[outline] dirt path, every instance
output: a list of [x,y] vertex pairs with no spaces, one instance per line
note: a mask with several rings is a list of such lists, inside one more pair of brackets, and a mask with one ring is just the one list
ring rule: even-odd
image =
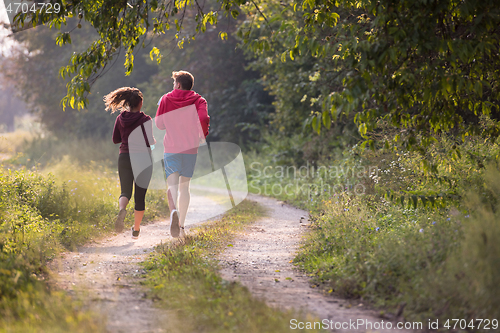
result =
[[[321,320],[327,319],[330,326],[332,320],[347,329],[337,329],[338,332],[411,332],[406,330],[393,330],[375,329],[383,320],[386,326],[388,321],[378,317],[376,312],[368,309],[360,303],[354,305],[345,300],[324,295],[311,287],[308,278],[295,269],[291,262],[306,228],[308,212],[286,205],[274,199],[253,195],[249,195],[248,199],[256,201],[268,209],[268,217],[261,219],[248,228],[246,232],[236,239],[220,257],[223,268],[221,272],[224,279],[240,281],[244,285],[256,296],[265,299],[268,304],[285,309],[293,308],[302,309],[317,316]],[[352,329],[351,323],[358,320],[370,321],[374,330],[361,325],[361,329]]]
[[[226,280],[240,280],[255,296],[264,298],[271,305],[283,308],[302,308],[322,319],[344,322],[361,319],[368,320],[374,323],[382,320],[373,312],[368,310],[363,306],[351,306],[350,302],[323,295],[311,288],[307,277],[295,270],[291,262],[306,227],[307,212],[283,204],[277,200],[252,195],[248,197],[269,209],[269,216],[256,222],[229,247],[220,258],[223,265],[222,274]],[[139,265],[158,244],[172,240],[168,233],[169,221],[165,220],[141,226],[141,237],[137,240],[132,240],[129,230],[102,241],[80,248],[75,252],[65,252],[60,260],[54,261],[52,269],[57,272],[57,283],[60,288],[90,301],[90,308],[106,317],[107,332],[169,332],[169,322],[176,319],[171,313],[155,308],[152,301],[144,297],[146,291],[139,285],[144,273]],[[225,210],[219,198],[194,194],[186,223],[187,228],[215,216]],[[341,330],[339,332],[364,332],[369,330]],[[373,330],[373,332],[386,332],[386,330]],[[396,332],[408,332],[402,330]]]
[[[132,240],[130,229],[125,231],[101,242],[97,242],[78,249],[78,252],[70,252],[64,253],[61,259],[54,262],[51,268],[58,273],[56,277],[58,287],[72,294],[91,300],[89,305],[91,309],[107,317],[107,332],[168,332],[168,321],[174,319],[167,313],[154,307],[151,300],[145,298],[145,290],[139,285],[144,273],[139,265],[158,244],[173,240],[169,234],[169,219],[141,226],[141,235],[138,240]],[[192,226],[217,215],[221,210],[220,204],[206,196],[192,195],[192,202],[185,225],[187,229]]]

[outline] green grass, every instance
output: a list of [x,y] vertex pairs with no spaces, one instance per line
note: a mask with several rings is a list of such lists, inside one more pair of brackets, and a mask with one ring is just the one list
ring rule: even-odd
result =
[[98,313],[90,312],[83,302],[78,301],[59,291],[50,291],[41,283],[31,282],[25,289],[16,291],[15,297],[1,299],[1,305],[0,332],[25,333],[49,332],[54,333],[76,332],[80,333],[95,332],[105,332],[105,318]]
[[[299,318],[300,314],[292,312],[284,312],[268,307],[263,301],[255,299],[245,287],[238,283],[223,280],[218,273],[218,263],[215,257],[227,246],[238,231],[264,214],[263,209],[254,202],[246,200],[230,211],[220,220],[200,227],[190,233],[185,239],[164,245],[158,248],[156,254],[152,255],[145,264],[147,271],[147,284],[151,289],[149,297],[160,301],[161,306],[179,311],[178,318],[182,318],[180,326],[171,327],[174,331],[185,332],[290,332],[290,318]],[[314,329],[306,332],[316,332]]]
[[[82,165],[64,156],[61,160],[49,162],[43,170],[21,168],[15,169],[11,166],[0,170],[0,332],[61,332],[66,331],[77,332],[104,331],[102,319],[97,315],[90,313],[83,304],[66,296],[62,292],[49,288],[50,275],[46,268],[48,262],[64,249],[74,250],[78,246],[86,243],[91,240],[106,237],[113,232],[114,220],[118,211],[119,183],[116,170],[93,162]],[[147,196],[145,222],[166,216],[168,212],[163,191],[150,191]],[[133,214],[129,214],[126,223],[132,225]],[[133,200],[128,209],[133,207]]]
[[[469,136],[461,146],[462,158],[456,158],[449,154],[456,142],[444,136],[428,148],[425,156],[403,151],[346,149],[342,156],[324,156],[316,164],[336,167],[377,170],[374,174],[341,174],[333,178],[324,172],[311,177],[280,177],[280,167],[299,166],[281,164],[268,154],[250,156],[247,167],[255,160],[263,165],[249,170],[249,180],[254,182],[254,191],[263,193],[266,185],[268,194],[306,209],[311,212],[312,228],[300,252],[293,262],[307,272],[316,283],[342,297],[362,299],[390,317],[404,307],[403,316],[408,320],[418,320],[460,318],[469,320],[485,318],[496,319],[500,318],[500,248],[500,218],[498,214],[500,202],[500,145]],[[340,191],[325,193],[314,187],[323,182],[333,185],[348,182],[352,185],[361,184],[367,189],[362,195]],[[271,192],[275,184],[283,186],[298,180],[298,185],[311,184],[311,196],[298,192],[288,196]],[[432,173],[426,164],[437,166],[438,173]],[[264,167],[269,167],[265,176],[262,171]]]
[[35,167],[39,169],[44,168],[48,165],[59,162],[64,159],[68,159],[76,165],[85,166],[94,163],[109,167],[116,168],[118,156],[118,145],[113,144],[111,140],[104,140],[97,138],[79,138],[73,137],[59,138],[47,133],[25,134],[21,131],[14,132],[0,135],[0,149],[0,153],[4,150],[12,155],[5,163],[15,167],[23,166],[29,169]]

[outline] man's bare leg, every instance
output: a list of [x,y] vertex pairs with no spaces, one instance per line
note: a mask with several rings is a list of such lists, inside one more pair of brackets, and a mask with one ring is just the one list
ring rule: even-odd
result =
[[170,211],[176,210],[177,208],[178,189],[179,185],[179,174],[178,172],[174,172],[167,177],[167,181],[168,187],[167,193],[168,203]]
[[180,176],[179,193],[179,205],[180,221],[180,225],[182,229],[184,226],[185,221],[190,201],[190,182],[191,178],[189,177]]
[[170,218],[171,218],[170,225],[170,233],[172,237],[179,237],[180,231],[180,216],[179,212],[177,208],[177,201],[179,182],[179,173],[175,172],[167,177],[167,181],[168,187],[167,193],[169,208],[171,213]]

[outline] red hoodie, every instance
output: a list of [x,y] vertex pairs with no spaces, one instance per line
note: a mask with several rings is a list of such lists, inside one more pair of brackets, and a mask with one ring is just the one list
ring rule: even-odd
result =
[[[135,129],[139,126],[149,121],[150,122],[144,125],[147,134],[148,140],[150,145],[154,145],[156,141],[152,134],[153,132],[151,117],[147,115],[142,112],[136,112],[122,111],[116,119],[112,136],[114,144],[121,143],[120,148],[120,153],[130,153],[129,144],[129,136],[132,132]],[[144,144],[142,131],[141,128],[141,139],[142,145]],[[136,152],[135,150],[143,150],[139,146],[132,149]],[[138,141],[136,145],[139,143]]]
[[[205,137],[208,135],[210,118],[207,109],[207,102],[202,96],[191,90],[174,89],[174,90],[164,95],[160,100],[158,109],[156,115],[155,122],[158,129],[166,131],[164,139],[164,153],[176,153],[180,152],[192,154],[197,153],[197,138],[196,144],[192,144],[193,139],[192,134],[198,137],[198,130],[191,127],[200,127],[199,132]],[[192,121],[192,117],[188,114],[193,109],[193,105],[197,113],[196,125]],[[166,113],[170,113],[167,117]]]

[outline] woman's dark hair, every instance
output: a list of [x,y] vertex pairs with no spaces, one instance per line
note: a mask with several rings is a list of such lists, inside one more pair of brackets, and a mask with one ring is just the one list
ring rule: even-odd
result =
[[139,89],[131,87],[124,87],[117,89],[107,95],[103,97],[106,107],[106,111],[111,110],[111,114],[117,111],[130,110],[137,107],[143,99],[143,94]]

